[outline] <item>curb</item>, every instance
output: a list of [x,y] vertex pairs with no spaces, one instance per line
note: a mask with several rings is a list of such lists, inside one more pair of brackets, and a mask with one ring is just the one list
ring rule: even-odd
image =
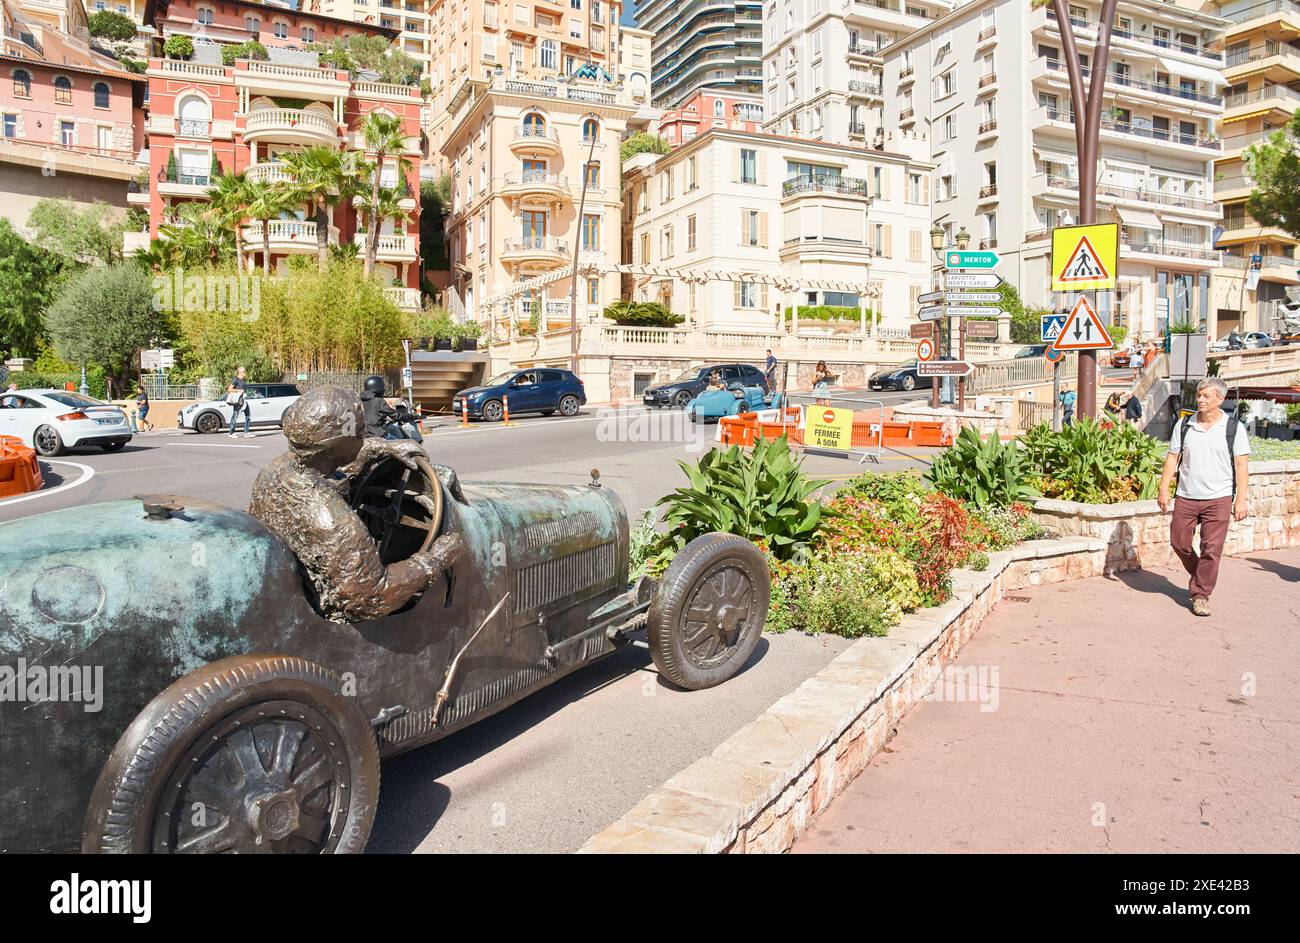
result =
[[611,825],[588,840],[578,853],[778,853],[787,851],[812,818],[849,784],[892,737],[896,723],[912,705],[924,698],[994,605],[1015,589],[1103,574],[1108,543],[1092,536],[1031,541],[989,556],[989,566],[982,572],[959,570],[953,572],[953,598],[943,605],[905,616],[886,638],[860,638],[823,669],[704,757],[675,775]]

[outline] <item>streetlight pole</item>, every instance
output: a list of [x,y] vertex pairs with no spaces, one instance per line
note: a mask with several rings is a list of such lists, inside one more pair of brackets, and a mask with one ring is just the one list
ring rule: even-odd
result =
[[[1084,225],[1096,223],[1096,191],[1099,133],[1105,77],[1108,69],[1111,37],[1117,0],[1102,0],[1094,58],[1086,86],[1067,0],[1051,0],[1062,38],[1062,48],[1069,81],[1079,167],[1079,222]],[[1079,351],[1077,383],[1077,408],[1079,417],[1095,417],[1097,363],[1095,350]]]
[[[932,250],[940,264],[936,274],[936,288],[942,291],[942,255],[944,248],[944,242],[945,234],[943,228],[936,222],[930,231]],[[939,384],[931,380],[931,408],[937,410],[939,406]],[[932,338],[938,341],[937,325],[932,331]]]
[[573,254],[570,294],[570,370],[577,376],[579,368],[579,340],[578,325],[576,313],[578,265],[579,255],[583,234],[585,203],[588,181],[588,170],[594,158],[594,151],[600,132],[600,127],[598,123],[591,137],[588,158],[581,169],[582,177],[582,187],[577,219],[579,226]]

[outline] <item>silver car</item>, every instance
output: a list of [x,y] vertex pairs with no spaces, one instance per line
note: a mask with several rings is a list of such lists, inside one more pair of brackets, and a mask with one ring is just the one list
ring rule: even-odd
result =
[[[284,413],[301,395],[296,385],[277,383],[265,384],[251,383],[246,385],[246,401],[250,414],[250,427],[269,427],[281,425]],[[233,408],[222,399],[188,406],[178,414],[178,426],[182,429],[189,429],[204,433],[213,433],[227,429],[230,425]],[[243,416],[237,422],[242,426]]]
[[133,436],[126,416],[121,408],[72,391],[53,389],[33,389],[0,393],[0,435],[16,436],[42,456],[56,456],[71,448],[97,446],[109,452],[120,450]]

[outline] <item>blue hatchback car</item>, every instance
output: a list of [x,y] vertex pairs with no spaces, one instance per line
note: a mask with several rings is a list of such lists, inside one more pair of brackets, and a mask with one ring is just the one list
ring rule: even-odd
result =
[[529,368],[508,371],[493,378],[483,385],[460,391],[453,397],[453,411],[459,417],[466,408],[470,417],[492,422],[500,421],[504,415],[507,402],[510,414],[533,413],[549,416],[557,412],[564,416],[574,416],[586,402],[585,389],[581,380],[569,370],[553,368]]

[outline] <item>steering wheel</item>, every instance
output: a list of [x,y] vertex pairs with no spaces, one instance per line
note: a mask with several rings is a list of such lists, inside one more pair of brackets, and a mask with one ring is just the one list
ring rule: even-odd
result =
[[395,458],[385,458],[370,467],[352,492],[351,506],[363,520],[378,546],[379,553],[385,564],[392,562],[386,555],[390,544],[396,535],[405,530],[424,533],[417,548],[402,554],[400,558],[429,549],[439,534],[443,517],[444,499],[441,481],[425,456],[415,456],[416,470],[412,470]]

